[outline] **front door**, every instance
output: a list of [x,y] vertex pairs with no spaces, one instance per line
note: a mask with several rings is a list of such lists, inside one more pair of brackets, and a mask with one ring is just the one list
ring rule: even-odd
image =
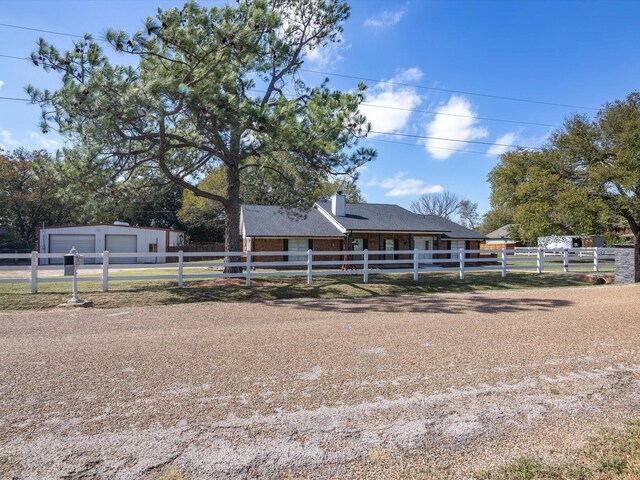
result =
[[[433,241],[432,237],[415,236],[414,239],[414,243],[415,247],[419,250],[432,250],[433,245]],[[429,253],[420,253],[419,256],[420,259],[431,259],[433,254]]]

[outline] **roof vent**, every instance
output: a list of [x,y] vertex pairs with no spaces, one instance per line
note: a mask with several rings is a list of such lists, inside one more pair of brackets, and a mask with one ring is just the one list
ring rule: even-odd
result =
[[129,223],[122,221],[116,221],[112,223],[114,224],[112,225],[119,226],[123,226],[128,227],[129,225]]

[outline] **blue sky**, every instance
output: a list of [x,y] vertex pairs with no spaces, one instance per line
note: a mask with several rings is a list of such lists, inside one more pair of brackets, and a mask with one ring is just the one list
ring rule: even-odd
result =
[[[490,188],[485,178],[505,148],[491,144],[498,143],[538,147],[566,115],[576,112],[594,115],[595,110],[500,99],[470,94],[475,93],[595,108],[640,88],[640,38],[637,21],[640,16],[640,2],[586,1],[409,1],[353,0],[351,17],[345,24],[342,44],[312,53],[303,68],[328,73],[334,88],[353,89],[359,80],[336,76],[342,75],[371,79],[364,111],[376,131],[462,140],[457,142],[393,135],[374,135],[364,144],[378,149],[378,159],[361,171],[359,185],[369,202],[408,204],[422,193],[446,189],[477,202],[482,214],[489,208]],[[133,31],[159,6],[166,8],[183,2],[149,0],[105,1],[93,0],[75,1],[0,0],[0,23],[77,34],[89,32],[99,37],[109,27]],[[0,145],[9,150],[21,146],[54,150],[61,144],[55,134],[42,135],[38,130],[39,107],[0,100]],[[27,84],[55,88],[58,80],[56,74],[48,74],[23,61],[0,57],[0,97],[25,97],[24,88]],[[28,57],[40,35],[62,48],[71,48],[73,38],[0,26],[0,55]],[[310,84],[319,83],[327,74],[303,73]],[[456,93],[419,87],[436,88],[468,93]],[[528,123],[511,123],[486,119],[510,120]]]

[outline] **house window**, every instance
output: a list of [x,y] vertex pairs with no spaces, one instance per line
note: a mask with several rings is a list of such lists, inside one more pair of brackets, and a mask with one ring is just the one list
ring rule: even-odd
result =
[[451,240],[450,250],[457,250],[463,248],[465,248],[465,241],[463,240]]
[[287,244],[287,251],[292,252],[303,252],[296,254],[288,254],[288,261],[293,262],[307,261],[308,257],[307,251],[309,248],[309,238],[289,238]]
[[355,251],[363,251],[364,249],[364,240],[360,238],[358,239],[354,239],[353,243],[352,243],[354,252]]
[[450,258],[455,259],[459,258],[459,253],[457,250],[466,248],[466,244],[465,240],[451,240],[450,243],[450,250],[452,250],[452,253],[450,254]]
[[[398,239],[385,239],[385,243],[384,243],[386,252],[387,251],[391,251],[398,250],[399,248],[399,243]],[[400,258],[398,254],[388,254],[386,255],[385,256],[385,260],[392,260]]]

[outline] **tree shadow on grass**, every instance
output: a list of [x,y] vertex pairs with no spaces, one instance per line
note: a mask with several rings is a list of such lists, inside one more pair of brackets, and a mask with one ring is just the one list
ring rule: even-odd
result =
[[[183,289],[174,289],[171,296],[165,299],[163,303],[238,301],[321,300],[321,302],[300,302],[300,308],[322,309],[329,305],[337,304],[346,299],[358,302],[374,298],[413,296],[412,302],[424,302],[423,297],[441,293],[471,293],[492,290],[502,290],[563,287],[572,286],[586,286],[585,282],[578,279],[557,275],[513,274],[506,278],[496,275],[470,276],[463,281],[453,275],[424,277],[418,282],[414,282],[410,276],[382,276],[367,284],[354,277],[318,277],[311,286],[300,279],[284,279],[277,281],[256,279],[250,288],[218,282],[194,283]],[[530,300],[529,305],[537,309],[545,307],[532,294],[521,298]],[[479,311],[489,311],[491,304],[481,307]],[[502,308],[507,309],[510,301],[506,301]],[[564,306],[561,301],[555,307]],[[365,307],[356,305],[354,308],[360,309]]]
[[[564,306],[561,302],[543,304],[532,294],[523,293],[520,301],[475,300],[457,299],[457,307],[443,307],[442,301],[427,297],[441,293],[471,293],[492,290],[551,288],[587,285],[584,281],[570,276],[549,274],[538,275],[514,272],[503,278],[497,273],[471,273],[462,281],[456,275],[444,273],[421,275],[420,281],[414,282],[411,275],[372,275],[370,283],[363,283],[360,277],[348,276],[319,276],[314,278],[312,285],[307,285],[305,279],[299,277],[265,278],[256,278],[250,287],[244,287],[244,279],[222,279],[185,282],[185,288],[179,289],[174,282],[114,282],[110,291],[106,293],[99,292],[100,285],[88,285],[81,292],[82,297],[93,301],[96,308],[110,308],[212,302],[254,302],[294,300],[316,300],[299,302],[299,308],[320,310],[351,309],[355,312],[367,311],[387,311],[391,309],[402,308],[407,311],[436,312],[476,311],[481,312],[533,309],[556,308]],[[33,295],[12,293],[0,294],[0,306],[8,310],[28,310],[50,308],[67,300],[70,294],[58,290]],[[376,302],[370,300],[381,297],[400,297],[392,303],[390,299]],[[344,306],[345,300],[353,301],[352,305]]]

